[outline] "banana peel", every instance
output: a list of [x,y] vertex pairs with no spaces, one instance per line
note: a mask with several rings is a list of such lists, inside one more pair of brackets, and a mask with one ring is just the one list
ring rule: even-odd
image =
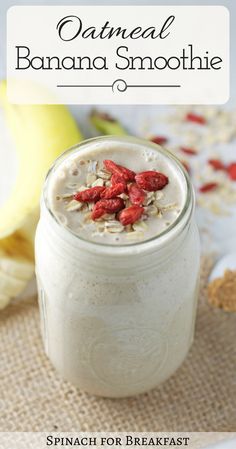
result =
[[16,105],[8,102],[7,96],[6,81],[1,81],[0,86],[0,104],[4,111],[7,125],[14,141],[19,164],[18,174],[10,194],[0,209],[0,308],[6,306],[11,298],[21,293],[32,276],[34,269],[34,253],[33,246],[35,230],[39,214],[39,201],[43,182],[46,174],[52,163],[63,151],[81,141],[83,137],[74,119],[67,108],[63,105]]

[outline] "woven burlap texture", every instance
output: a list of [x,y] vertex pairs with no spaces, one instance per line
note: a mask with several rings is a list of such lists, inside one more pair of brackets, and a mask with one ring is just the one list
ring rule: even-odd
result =
[[13,304],[0,314],[0,431],[9,431],[132,431],[236,431],[236,315],[214,309],[206,303],[206,281],[210,262],[205,260],[202,271],[200,295],[198,309],[195,341],[185,362],[167,382],[146,394],[131,398],[118,400],[98,398],[77,390],[58,376],[44,354],[39,329],[39,316],[36,298],[30,299]]

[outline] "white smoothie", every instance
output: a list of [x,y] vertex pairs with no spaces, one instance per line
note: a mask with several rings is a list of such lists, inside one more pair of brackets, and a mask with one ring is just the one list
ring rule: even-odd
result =
[[[91,140],[70,151],[57,161],[47,178],[41,210],[41,216],[36,235],[36,262],[43,337],[46,351],[53,364],[62,375],[78,387],[93,394],[111,397],[122,397],[141,393],[153,388],[173,374],[185,358],[193,339],[198,283],[199,261],[199,238],[193,216],[193,197],[189,180],[179,164],[166,152],[154,145],[133,139],[113,137]],[[96,222],[81,226],[79,222],[84,219],[84,214],[92,211],[68,211],[61,198],[67,191],[75,193],[87,175],[86,164],[79,165],[81,160],[97,161],[100,165],[104,159],[110,159],[136,172],[147,170],[157,170],[169,177],[169,183],[163,189],[162,204],[178,204],[177,208],[170,209],[159,216],[151,215],[143,220],[148,226],[141,237],[136,235],[133,241],[127,241],[127,235],[137,231],[124,228],[121,232],[97,231]],[[75,179],[74,186],[67,186],[71,179]],[[75,174],[69,174],[72,167],[76,170]]]

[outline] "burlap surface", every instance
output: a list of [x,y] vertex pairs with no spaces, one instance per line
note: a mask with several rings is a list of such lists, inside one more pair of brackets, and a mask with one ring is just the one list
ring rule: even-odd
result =
[[62,381],[51,366],[44,354],[39,331],[39,317],[37,303],[35,298],[13,304],[0,315],[0,431],[9,431],[121,431],[236,431],[236,314],[230,314],[212,308],[206,303],[205,288],[209,262],[204,261],[202,280],[198,311],[195,342],[185,362],[173,377],[165,383],[151,392],[133,398],[118,400],[96,398],[77,390],[67,382]]

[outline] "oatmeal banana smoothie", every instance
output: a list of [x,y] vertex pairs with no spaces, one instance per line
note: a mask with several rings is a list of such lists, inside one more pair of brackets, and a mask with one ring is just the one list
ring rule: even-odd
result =
[[60,374],[78,387],[93,394],[111,397],[123,397],[141,393],[153,388],[173,374],[185,358],[191,345],[193,337],[198,284],[199,262],[199,240],[193,214],[194,206],[193,191],[187,174],[178,161],[166,151],[156,144],[128,137],[107,137],[88,140],[66,152],[55,162],[46,179],[41,205],[41,215],[36,237],[36,264],[42,331],[46,353]]

